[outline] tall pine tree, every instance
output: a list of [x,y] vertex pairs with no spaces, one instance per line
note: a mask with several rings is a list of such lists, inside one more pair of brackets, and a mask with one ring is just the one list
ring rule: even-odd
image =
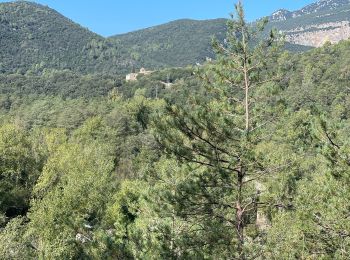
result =
[[265,88],[269,87],[276,76],[271,74],[268,67],[273,65],[277,55],[281,41],[277,40],[274,33],[266,34],[264,30],[267,20],[262,20],[254,26],[246,22],[242,3],[236,5],[236,13],[228,23],[228,33],[224,43],[213,40],[213,46],[217,54],[217,61],[198,69],[198,74],[205,89],[205,96],[189,97],[187,108],[169,104],[166,114],[155,121],[155,135],[166,152],[188,166],[189,177],[185,179],[176,192],[177,214],[193,224],[192,229],[188,232],[197,232],[202,238],[196,246],[208,250],[209,254],[220,254],[224,257],[245,259],[250,253],[252,242],[259,239],[259,232],[252,232],[255,228],[257,209],[262,202],[259,202],[259,193],[261,192],[263,179],[270,173],[274,172],[277,168],[265,166],[256,151],[256,147],[263,139],[264,129],[271,120],[271,116],[265,106],[266,102]]

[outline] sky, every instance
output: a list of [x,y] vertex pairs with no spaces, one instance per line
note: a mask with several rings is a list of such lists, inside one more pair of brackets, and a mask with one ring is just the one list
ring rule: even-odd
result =
[[[35,2],[51,7],[70,19],[88,29],[103,36],[110,36],[124,33],[165,23],[174,20],[186,18],[203,20],[203,19],[226,18],[233,12],[234,4],[237,0],[35,0]],[[247,19],[250,21],[266,16],[277,10],[282,8],[290,10],[296,10],[306,5],[316,1],[317,0],[242,0],[246,10]],[[10,0],[0,0],[0,2],[7,2]]]

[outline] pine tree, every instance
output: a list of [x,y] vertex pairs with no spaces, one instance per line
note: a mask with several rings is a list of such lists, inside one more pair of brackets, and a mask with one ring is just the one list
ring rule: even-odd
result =
[[[272,31],[267,37],[264,30],[267,20],[261,20],[255,27],[246,22],[242,5],[240,1],[236,6],[236,16],[233,15],[228,25],[227,37],[224,43],[213,40],[213,46],[218,55],[217,61],[207,65],[197,73],[202,81],[206,91],[204,96],[188,98],[188,107],[180,107],[173,105],[168,106],[167,113],[155,121],[155,134],[159,142],[167,153],[176,156],[180,162],[187,164],[189,171],[189,176],[177,192],[178,214],[188,221],[193,221],[202,237],[199,247],[208,248],[216,244],[217,253],[225,254],[221,257],[234,257],[240,259],[246,259],[248,245],[254,238],[259,239],[258,235],[247,235],[250,226],[255,226],[256,212],[259,205],[260,182],[267,174],[276,170],[263,164],[255,150],[256,146],[262,141],[262,132],[271,119],[269,113],[265,112],[266,96],[263,89],[274,80],[275,75],[271,75],[268,68],[277,56],[280,43]],[[210,249],[210,254],[215,254],[215,249]]]
[[[284,209],[279,211],[273,218],[273,224],[268,233],[264,255],[266,259],[310,259],[314,258],[323,259],[348,259],[350,255],[350,224],[349,220],[350,212],[348,206],[350,202],[349,181],[350,164],[349,125],[348,120],[328,119],[323,115],[315,120],[315,116],[307,118],[306,113],[301,112],[310,124],[307,129],[312,133],[312,143],[307,145],[309,149],[300,160],[298,171],[304,176],[299,176],[295,184],[297,192],[293,193],[292,200],[293,210]],[[303,141],[307,140],[304,133],[303,138],[298,137]],[[306,133],[305,128],[302,132]],[[288,118],[291,122],[292,118]]]

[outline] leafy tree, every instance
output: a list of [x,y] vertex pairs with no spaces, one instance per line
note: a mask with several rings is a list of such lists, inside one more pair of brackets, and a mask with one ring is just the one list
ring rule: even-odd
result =
[[103,215],[105,205],[113,188],[113,184],[110,180],[110,175],[113,168],[113,160],[106,152],[102,146],[90,145],[92,146],[83,146],[76,144],[62,144],[57,150],[49,159],[34,189],[35,193],[30,212],[28,216],[30,220],[27,233],[30,239],[32,245],[36,250],[37,255],[41,258],[73,258],[97,254],[96,257],[103,253],[103,243],[99,245],[100,241],[95,239],[94,232],[99,233],[99,220]]
[[35,253],[34,248],[31,247],[30,244],[26,238],[25,231],[26,233],[26,219],[22,217],[18,217],[13,219],[12,219],[0,233],[0,253],[1,259],[35,259]]
[[[202,237],[198,235],[196,231],[201,225],[194,225],[181,218],[177,213],[176,203],[173,200],[178,188],[187,177],[188,172],[185,166],[181,166],[174,160],[163,158],[155,164],[152,172],[144,181],[137,180],[129,181],[124,181],[115,196],[113,202],[108,211],[107,217],[109,222],[113,224],[115,229],[114,239],[115,249],[118,253],[120,258],[131,258],[152,259],[156,258],[169,259],[196,258],[202,258],[209,255],[209,249],[201,251],[192,246],[197,242],[198,243]],[[178,174],[172,174],[175,169]]]
[[35,183],[39,175],[40,167],[34,156],[32,154],[32,144],[29,139],[27,133],[19,127],[9,124],[0,127],[0,207],[0,213],[3,217],[10,218],[26,214],[29,206],[29,202],[31,195],[31,190]]

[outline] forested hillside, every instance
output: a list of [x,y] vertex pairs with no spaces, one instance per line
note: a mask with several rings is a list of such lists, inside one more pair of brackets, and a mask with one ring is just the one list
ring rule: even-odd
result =
[[111,37],[124,46],[129,46],[131,51],[141,64],[145,64],[146,67],[185,66],[190,64],[201,63],[205,61],[207,57],[213,58],[214,53],[210,44],[212,36],[223,40],[225,36],[227,19],[217,19],[213,20],[198,21],[194,20],[180,20],[138,31]]
[[[266,35],[266,21],[261,21],[253,27],[245,21],[243,6],[237,3],[234,17],[226,25],[227,33],[211,43],[215,58],[198,66],[160,69],[148,75],[139,75],[137,80],[126,82],[122,76],[91,68],[79,71],[61,67],[24,71],[29,63],[22,66],[10,60],[16,69],[0,74],[0,259],[245,259],[350,259],[350,62],[350,41],[330,44],[301,53],[286,52],[282,35],[275,31]],[[15,6],[28,5],[19,1]]]
[[[211,38],[214,36],[221,40],[225,37],[227,19],[219,19],[199,21],[184,19],[122,35],[104,38],[84,28],[48,7],[25,1],[17,1],[6,3],[0,3],[0,43],[2,47],[0,51],[0,69],[1,73],[40,74],[45,70],[69,70],[73,72],[87,74],[123,75],[137,68],[145,67],[151,69],[192,65],[206,61],[207,57],[211,58],[215,56],[211,48]],[[350,28],[348,19],[349,3],[333,0],[329,2],[322,1],[317,4],[306,7],[300,11],[292,12],[278,11],[271,16],[267,32],[273,27],[284,32],[289,42],[285,48],[294,52],[308,51],[312,46],[320,46],[326,41],[337,42],[350,36]]]
[[124,73],[129,71],[132,66],[133,61],[124,54],[122,48],[115,44],[73,22],[50,8],[30,2],[22,1],[15,1],[17,2],[0,3],[0,42],[1,46],[0,55],[0,72],[17,72],[23,74],[27,72],[40,73],[46,69],[66,69],[84,73],[91,73],[95,72],[104,73]]
[[[227,28],[227,19],[215,19],[202,21],[190,20],[179,20],[166,24],[112,37],[111,39],[115,39],[118,43],[124,46],[129,46],[130,55],[137,61],[137,64],[143,64],[147,67],[151,67],[162,68],[172,66],[181,66],[192,65],[205,62],[208,58],[211,59],[216,56],[211,47],[211,39],[214,37],[222,41],[224,40]],[[310,47],[288,43],[285,48],[294,52],[301,52],[311,49]]]
[[[112,37],[113,39],[117,39],[120,44],[124,46],[129,46],[134,58],[137,56],[139,61],[146,66],[181,66],[190,64],[201,63],[208,57],[212,58],[214,54],[211,49],[209,38],[210,40],[213,35],[220,39],[224,39],[227,19],[215,19],[202,21],[186,20],[179,20],[166,24]],[[299,10],[293,12],[286,10],[278,10],[269,17],[270,22],[266,29],[267,34],[272,28],[282,31],[286,36],[287,42],[286,49],[295,52],[300,52],[308,50],[314,47],[322,46],[327,40],[335,43],[350,37],[350,2],[347,0],[322,0],[307,6]]]

